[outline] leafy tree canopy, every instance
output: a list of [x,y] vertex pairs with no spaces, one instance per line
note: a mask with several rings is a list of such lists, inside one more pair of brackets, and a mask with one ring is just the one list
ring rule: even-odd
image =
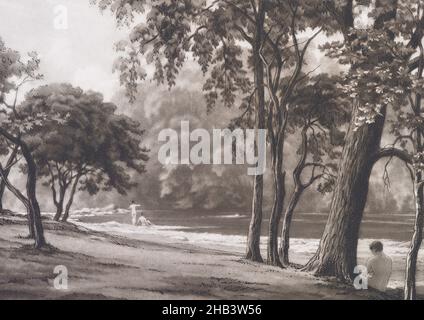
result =
[[49,175],[49,167],[56,166],[56,175],[65,175],[69,179],[77,176],[81,178],[81,189],[93,194],[101,187],[105,190],[115,189],[123,194],[134,185],[131,181],[127,168],[141,174],[145,169],[144,164],[148,159],[147,150],[141,146],[141,137],[143,133],[139,123],[125,116],[116,113],[117,107],[111,103],[104,102],[101,94],[89,91],[85,92],[68,84],[53,84],[39,87],[28,92],[25,100],[19,107],[19,112],[29,118],[37,114],[41,113],[62,119],[60,123],[56,121],[46,121],[42,127],[33,127],[23,139],[34,149],[34,156],[39,166],[40,175]]

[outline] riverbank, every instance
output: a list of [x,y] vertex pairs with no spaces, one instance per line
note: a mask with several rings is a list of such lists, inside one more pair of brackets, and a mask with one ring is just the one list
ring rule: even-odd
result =
[[[45,220],[46,238],[53,248],[49,250],[37,251],[31,247],[32,241],[24,238],[27,233],[26,221],[23,217],[8,216],[0,218],[0,299],[345,299],[393,299],[400,298],[401,290],[391,290],[385,295],[368,291],[358,291],[330,280],[316,278],[309,274],[293,269],[281,269],[244,260],[241,254],[228,251],[228,249],[210,248],[155,234],[139,235],[136,240],[125,236],[90,230],[84,227]],[[67,266],[69,279],[67,291],[54,289],[53,280],[56,275],[52,272],[57,265]]]

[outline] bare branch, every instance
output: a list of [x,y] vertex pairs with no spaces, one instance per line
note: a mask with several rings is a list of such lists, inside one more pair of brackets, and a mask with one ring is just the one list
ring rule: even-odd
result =
[[391,148],[381,148],[372,158],[372,162],[373,164],[377,162],[379,160],[386,157],[396,157],[408,164],[413,164],[413,161],[411,156],[405,151],[394,147],[389,147]]

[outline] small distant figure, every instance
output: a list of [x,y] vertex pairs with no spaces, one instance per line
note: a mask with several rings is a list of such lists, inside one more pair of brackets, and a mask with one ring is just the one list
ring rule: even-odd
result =
[[382,242],[378,241],[373,241],[369,247],[373,256],[368,260],[367,264],[368,282],[368,286],[382,292],[385,292],[392,272],[392,259],[383,252],[383,246]]
[[140,216],[137,222],[137,226],[150,226],[153,224],[150,221],[143,216]]
[[130,204],[129,208],[131,211],[132,221],[132,225],[137,225],[137,207],[138,207],[142,206],[140,204],[136,204],[134,200],[132,201],[131,202],[131,206]]

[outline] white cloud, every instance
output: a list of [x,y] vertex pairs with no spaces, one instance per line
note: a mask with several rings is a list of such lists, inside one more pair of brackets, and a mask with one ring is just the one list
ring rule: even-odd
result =
[[[37,86],[42,84],[58,82],[69,82],[84,89],[90,89],[102,92],[106,99],[110,99],[119,86],[117,75],[112,73],[112,64],[117,55],[113,48],[114,43],[128,33],[124,30],[117,30],[115,21],[109,13],[102,14],[98,8],[90,4],[88,0],[50,0],[46,1],[32,0],[21,0],[15,3],[8,0],[0,0],[0,35],[8,46],[24,54],[30,51],[37,51],[41,59],[40,72],[44,74],[44,81],[31,84]],[[54,9],[57,4],[66,6],[69,17],[69,28],[65,30],[56,30],[53,23],[55,16]],[[29,90],[31,86],[24,89]]]
[[70,81],[73,85],[78,86],[85,90],[92,90],[101,92],[103,94],[106,101],[110,101],[115,92],[119,89],[119,82],[116,75],[111,76],[109,69],[105,69],[100,66],[96,66],[88,66],[82,67],[76,70],[74,74],[73,79]]

